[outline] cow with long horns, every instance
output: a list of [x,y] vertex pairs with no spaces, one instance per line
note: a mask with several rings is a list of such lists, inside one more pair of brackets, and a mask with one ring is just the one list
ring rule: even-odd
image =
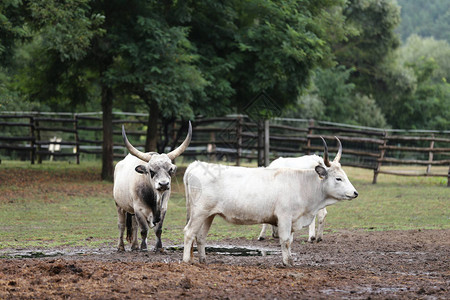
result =
[[193,262],[193,242],[197,241],[197,247],[201,262],[205,262],[206,256],[205,249],[206,237],[215,216],[219,215],[227,221],[234,224],[260,224],[264,223],[278,225],[283,264],[289,266],[293,265],[291,250],[294,232],[310,224],[319,210],[341,200],[350,200],[357,197],[358,193],[347,177],[339,162],[343,148],[338,140],[339,150],[333,162],[329,162],[327,145],[324,140],[324,166],[318,165],[313,169],[294,169],[282,168],[276,169],[235,167],[212,164],[197,161],[189,165],[183,179],[186,191],[187,223],[184,229],[184,245],[183,262]]
[[[162,227],[166,212],[171,190],[171,177],[175,174],[176,166],[171,162],[186,150],[192,138],[192,127],[189,121],[188,135],[180,146],[169,153],[165,154],[159,154],[155,152],[141,152],[131,145],[127,138],[124,127],[122,125],[122,137],[127,148],[130,153],[121,161],[116,164],[114,175],[114,187],[113,192],[118,214],[119,241],[118,246],[119,251],[125,251],[123,239],[125,228],[127,228],[127,239],[131,244],[131,250],[147,250],[147,236],[149,228],[153,227],[156,237],[155,252],[162,249],[161,235],[162,233]],[[140,227],[142,240],[139,248],[137,232]]]

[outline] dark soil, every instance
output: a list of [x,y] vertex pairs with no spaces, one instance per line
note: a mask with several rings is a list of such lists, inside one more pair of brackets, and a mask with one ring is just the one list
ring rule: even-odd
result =
[[[140,298],[163,299],[188,298],[215,299],[367,299],[450,299],[450,230],[415,230],[382,232],[344,231],[326,235],[321,243],[309,244],[295,240],[293,248],[295,267],[291,268],[282,267],[280,254],[260,256],[241,256],[207,253],[207,264],[181,264],[182,251],[171,248],[161,255],[151,252],[133,252],[117,253],[112,247],[94,250],[54,249],[72,253],[49,258],[6,258],[0,259],[0,299],[135,299]],[[271,239],[259,242],[243,240],[211,241],[211,245],[229,245],[279,251],[278,241]],[[3,251],[2,256],[7,257],[7,253]],[[85,254],[74,255],[77,251]]]

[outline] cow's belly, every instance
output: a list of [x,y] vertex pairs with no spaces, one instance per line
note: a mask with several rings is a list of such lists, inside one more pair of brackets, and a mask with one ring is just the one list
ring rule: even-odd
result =
[[267,223],[276,225],[277,219],[273,212],[270,205],[264,205],[262,204],[258,206],[250,205],[247,202],[247,205],[229,205],[220,209],[216,212],[219,215],[227,221],[234,224],[241,225],[249,225]]
[[261,217],[253,216],[235,216],[231,215],[217,214],[220,216],[228,222],[233,224],[240,225],[246,225],[263,224],[263,223],[275,225],[277,224],[277,220],[275,216],[262,218]]

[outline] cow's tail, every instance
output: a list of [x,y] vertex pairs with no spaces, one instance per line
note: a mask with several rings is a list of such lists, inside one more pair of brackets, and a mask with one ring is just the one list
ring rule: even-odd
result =
[[185,187],[186,201],[186,225],[189,222],[190,218],[190,212],[189,189],[189,184],[187,183],[185,183]]
[[133,235],[133,219],[132,221],[133,215],[127,212],[126,215],[126,240],[130,243],[132,243]]
[[186,224],[189,222],[190,218],[190,192],[188,180],[188,170],[186,170],[183,180],[185,188],[186,206]]

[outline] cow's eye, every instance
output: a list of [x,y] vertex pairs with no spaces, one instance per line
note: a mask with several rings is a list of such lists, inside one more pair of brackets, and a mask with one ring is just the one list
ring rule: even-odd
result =
[[336,181],[342,181],[342,179],[338,177],[337,176]]
[[157,174],[153,171],[151,170],[150,170],[150,174],[152,178]]

